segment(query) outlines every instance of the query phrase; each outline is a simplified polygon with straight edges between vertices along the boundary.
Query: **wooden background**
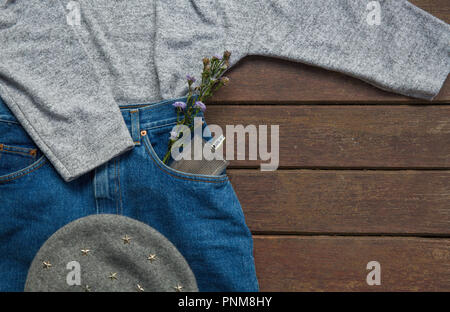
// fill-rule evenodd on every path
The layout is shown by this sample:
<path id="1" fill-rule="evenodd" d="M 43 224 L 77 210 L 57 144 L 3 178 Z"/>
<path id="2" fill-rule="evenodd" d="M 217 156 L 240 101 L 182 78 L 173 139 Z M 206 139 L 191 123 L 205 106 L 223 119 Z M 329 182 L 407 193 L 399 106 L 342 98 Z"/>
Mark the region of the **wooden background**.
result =
<path id="1" fill-rule="evenodd" d="M 280 124 L 280 168 L 274 172 L 260 172 L 259 161 L 233 161 L 229 171 L 230 178 L 243 207 L 247 222 L 254 236 L 256 268 L 262 291 L 450 291 L 450 78 L 439 95 L 432 103 L 384 92 L 356 79 L 340 74 L 301 64 L 261 57 L 247 57 L 229 72 L 231 83 L 213 99 L 207 114 L 207 122 L 221 125 Z M 414 0 L 413 3 L 450 24 L 450 0 Z M 381 286 L 368 286 L 366 264 L 373 260 L 381 263 Z"/>

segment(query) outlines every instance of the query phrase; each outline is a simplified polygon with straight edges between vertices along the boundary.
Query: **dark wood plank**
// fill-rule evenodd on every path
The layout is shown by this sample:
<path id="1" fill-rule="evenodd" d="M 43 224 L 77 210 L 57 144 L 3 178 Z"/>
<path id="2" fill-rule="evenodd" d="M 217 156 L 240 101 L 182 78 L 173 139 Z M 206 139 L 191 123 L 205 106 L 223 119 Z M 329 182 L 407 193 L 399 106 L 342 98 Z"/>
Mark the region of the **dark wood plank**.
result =
<path id="1" fill-rule="evenodd" d="M 255 104 L 268 103 L 301 104 L 324 103 L 330 104 L 339 103 L 381 103 L 386 102 L 411 104 L 416 103 L 448 103 L 450 99 L 450 78 L 446 81 L 440 93 L 432 102 L 408 97 L 381 90 L 367 83 L 343 74 L 299 63 L 279 59 L 257 56 L 250 56 L 243 59 L 226 74 L 232 80 L 227 87 L 221 89 L 211 100 L 211 104 L 238 103 Z"/>
<path id="2" fill-rule="evenodd" d="M 260 172 L 256 170 L 230 170 L 228 173 L 245 213 L 247 223 L 253 233 L 338 233 L 379 234 L 450 235 L 450 171 L 332 171 L 310 170 L 285 170 L 274 172 Z"/>
<path id="3" fill-rule="evenodd" d="M 323 168 L 406 168 L 410 167 L 421 168 L 450 168 L 450 106 L 439 105 L 427 106 L 393 106 L 377 105 L 371 106 L 303 105 L 297 106 L 281 105 L 211 105 L 206 115 L 206 119 L 209 124 L 219 124 L 225 130 L 225 125 L 280 125 L 280 167 Z M 259 165 L 259 161 L 238 160 L 231 162 L 234 167 Z"/>
<path id="4" fill-rule="evenodd" d="M 450 23 L 450 4 L 448 0 L 410 0 L 408 1 L 426 11 L 436 17 L 446 22 L 446 23 Z"/>
<path id="5" fill-rule="evenodd" d="M 450 239 L 440 239 L 372 237 L 312 237 L 254 236 L 255 259 L 260 285 L 262 291 L 450 291 Z M 381 266 L 381 286 L 367 286 L 366 277 L 369 271 L 365 268 L 370 261 L 378 261 Z"/>

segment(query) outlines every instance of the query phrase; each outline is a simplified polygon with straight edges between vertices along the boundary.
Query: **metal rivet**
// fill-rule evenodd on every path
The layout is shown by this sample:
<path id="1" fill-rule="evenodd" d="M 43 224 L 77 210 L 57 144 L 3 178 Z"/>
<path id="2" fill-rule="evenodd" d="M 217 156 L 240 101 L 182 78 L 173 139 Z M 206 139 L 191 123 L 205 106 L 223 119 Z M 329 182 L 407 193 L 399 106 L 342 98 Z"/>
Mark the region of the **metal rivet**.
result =
<path id="1" fill-rule="evenodd" d="M 147 261 L 148 260 L 152 263 L 155 259 L 156 261 L 156 255 L 155 254 L 151 254 L 147 257 Z"/>
<path id="2" fill-rule="evenodd" d="M 5 145 L 1 144 L 0 145 L 0 150 L 3 150 L 3 146 Z"/>
<path id="3" fill-rule="evenodd" d="M 147 135 L 147 131 L 146 130 L 142 130 L 141 132 L 141 136 L 146 136 Z"/>
<path id="4" fill-rule="evenodd" d="M 30 151 L 30 155 L 32 156 L 36 156 L 37 152 L 37 151 L 38 150 L 34 149 Z"/>

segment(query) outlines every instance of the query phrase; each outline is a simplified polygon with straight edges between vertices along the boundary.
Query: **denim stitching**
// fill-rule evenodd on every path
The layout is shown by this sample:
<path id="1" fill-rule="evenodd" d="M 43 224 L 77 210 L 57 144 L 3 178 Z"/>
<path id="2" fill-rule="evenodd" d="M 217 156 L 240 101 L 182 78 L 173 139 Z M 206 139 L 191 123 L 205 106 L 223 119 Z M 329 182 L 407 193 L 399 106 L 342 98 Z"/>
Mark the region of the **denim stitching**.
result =
<path id="1" fill-rule="evenodd" d="M 120 210 L 120 215 L 123 215 L 123 210 L 122 195 L 120 181 L 120 161 L 118 158 L 118 178 L 119 194 Z"/>
<path id="2" fill-rule="evenodd" d="M 178 123 L 176 122 L 170 122 L 172 123 L 168 123 L 156 126 L 150 127 L 146 127 L 147 130 L 151 130 L 163 127 L 172 125 L 176 125 Z"/>
<path id="3" fill-rule="evenodd" d="M 131 132 L 132 138 L 134 142 L 135 145 L 139 145 L 141 144 L 140 125 L 139 119 L 140 119 L 139 109 L 135 109 L 130 111 L 130 116 Z"/>
<path id="4" fill-rule="evenodd" d="M 32 155 L 29 153 L 33 151 L 37 152 L 37 149 L 35 148 L 27 148 L 23 147 L 15 146 L 4 144 L 0 144 L 0 152 L 11 153 L 21 154 L 21 155 L 34 157 L 36 155 Z"/>
<path id="5" fill-rule="evenodd" d="M 2 95 L 3 99 L 6 95 L 12 104 L 13 103 L 15 108 L 21 113 L 24 119 L 21 123 L 22 127 L 25 128 L 24 125 L 25 125 L 29 126 L 32 131 L 36 136 L 36 137 L 42 144 L 46 151 L 47 150 L 50 155 L 54 157 L 54 161 L 61 166 L 61 168 L 64 172 L 66 174 L 70 175 L 70 172 L 71 173 L 58 157 L 56 157 L 56 155 L 50 146 L 48 146 L 46 142 L 35 128 L 33 125 L 26 116 L 19 105 L 17 105 L 16 101 L 10 95 L 8 91 L 3 87 L 1 83 L 0 84 L 0 89 L 4 94 Z M 43 149 L 42 147 L 41 150 Z"/>
<path id="6" fill-rule="evenodd" d="M 20 123 L 16 121 L 10 120 L 0 119 L 0 122 L 9 123 L 18 124 L 19 126 Z"/>
<path id="7" fill-rule="evenodd" d="M 97 176 L 97 167 L 94 172 L 93 184 L 94 188 L 94 197 L 96 209 L 96 213 L 99 214 L 99 207 L 97 193 L 97 182 L 96 184 Z"/>
<path id="8" fill-rule="evenodd" d="M 115 194 L 116 210 L 116 214 L 118 214 L 118 206 L 119 208 L 117 189 L 117 180 L 116 182 L 117 176 L 117 161 L 115 157 L 114 162 L 114 169 L 115 173 L 114 177 L 115 181 Z"/>
<path id="9" fill-rule="evenodd" d="M 5 150 L 5 147 L 8 151 L 8 149 L 17 150 L 21 150 L 25 152 L 25 153 L 30 151 L 34 149 L 32 148 L 26 148 L 24 147 L 14 146 L 6 144 L 1 144 Z"/>
<path id="10" fill-rule="evenodd" d="M 22 152 L 18 151 L 14 151 L 2 149 L 1 151 L 0 149 L 0 153 L 11 153 L 20 155 L 25 156 L 29 156 L 31 158 L 35 158 L 35 156 L 34 156 L 29 153 Z"/>
<path id="11" fill-rule="evenodd" d="M 46 158 L 42 155 L 41 158 L 33 164 L 19 171 L 0 177 L 0 183 L 8 182 L 25 176 L 35 171 L 43 166 L 46 162 Z"/>

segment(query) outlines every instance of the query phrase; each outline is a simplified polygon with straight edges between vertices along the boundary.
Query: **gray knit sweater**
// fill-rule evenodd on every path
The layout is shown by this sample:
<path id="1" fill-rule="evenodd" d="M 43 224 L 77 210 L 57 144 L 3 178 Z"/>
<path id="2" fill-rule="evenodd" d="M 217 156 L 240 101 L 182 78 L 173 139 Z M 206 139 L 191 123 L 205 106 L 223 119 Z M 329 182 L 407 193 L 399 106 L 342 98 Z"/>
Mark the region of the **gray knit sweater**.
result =
<path id="1" fill-rule="evenodd" d="M 128 0 L 0 0 L 0 95 L 39 147 L 66 181 L 72 180 L 133 147 L 133 142 L 121 116 L 118 105 L 128 103 L 141 103 L 182 96 L 186 93 L 185 74 L 197 74 L 201 69 L 201 58 L 228 50 L 232 51 L 232 65 L 247 55 L 260 55 L 276 57 L 311 64 L 357 77 L 383 89 L 423 99 L 432 99 L 439 91 L 449 72 L 450 26 L 403 0 Z"/>

